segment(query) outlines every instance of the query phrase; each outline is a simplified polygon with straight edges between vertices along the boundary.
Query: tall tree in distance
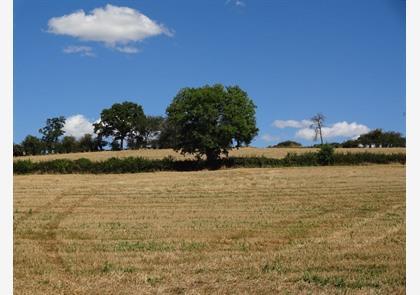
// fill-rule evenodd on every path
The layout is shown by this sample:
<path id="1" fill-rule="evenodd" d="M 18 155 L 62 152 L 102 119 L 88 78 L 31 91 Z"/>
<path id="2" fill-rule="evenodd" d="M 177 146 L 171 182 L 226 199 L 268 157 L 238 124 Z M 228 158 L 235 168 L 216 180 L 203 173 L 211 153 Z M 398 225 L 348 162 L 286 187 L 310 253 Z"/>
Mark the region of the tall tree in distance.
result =
<path id="1" fill-rule="evenodd" d="M 316 115 L 311 118 L 312 124 L 310 127 L 315 130 L 314 141 L 318 140 L 318 136 L 320 138 L 321 142 L 321 144 L 323 144 L 323 140 L 322 129 L 324 126 L 324 125 L 326 118 L 322 113 L 317 113 Z"/>
<path id="2" fill-rule="evenodd" d="M 50 118 L 46 120 L 46 126 L 40 129 L 39 130 L 39 131 L 42 135 L 42 140 L 45 144 L 46 148 L 49 153 L 55 152 L 56 146 L 59 140 L 59 137 L 63 135 L 64 133 L 63 126 L 64 128 L 65 121 L 65 117 L 63 116 L 59 116 L 61 117 L 56 117 Z"/>
<path id="3" fill-rule="evenodd" d="M 113 138 L 114 146 L 116 141 L 119 141 L 119 149 L 124 149 L 124 140 L 127 138 L 132 138 L 137 136 L 141 136 L 144 134 L 145 124 L 145 117 L 142 106 L 135 103 L 125 101 L 127 102 L 113 104 L 111 108 L 102 110 L 101 114 L 101 118 L 99 122 L 93 124 L 95 133 L 101 138 L 109 136 Z"/>

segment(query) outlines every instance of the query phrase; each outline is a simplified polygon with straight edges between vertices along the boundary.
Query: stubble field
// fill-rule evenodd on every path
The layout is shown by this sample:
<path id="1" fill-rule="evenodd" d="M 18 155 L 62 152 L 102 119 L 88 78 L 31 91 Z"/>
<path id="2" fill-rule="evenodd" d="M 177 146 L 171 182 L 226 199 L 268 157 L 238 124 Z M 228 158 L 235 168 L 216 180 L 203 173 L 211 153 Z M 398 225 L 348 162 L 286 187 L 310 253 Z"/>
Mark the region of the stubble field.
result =
<path id="1" fill-rule="evenodd" d="M 405 165 L 372 165 L 352 167 L 321 167 L 266 169 L 244 169 L 192 172 L 170 172 L 110 175 L 31 175 L 14 177 L 14 294 L 285 294 L 403 294 L 405 286 Z"/>

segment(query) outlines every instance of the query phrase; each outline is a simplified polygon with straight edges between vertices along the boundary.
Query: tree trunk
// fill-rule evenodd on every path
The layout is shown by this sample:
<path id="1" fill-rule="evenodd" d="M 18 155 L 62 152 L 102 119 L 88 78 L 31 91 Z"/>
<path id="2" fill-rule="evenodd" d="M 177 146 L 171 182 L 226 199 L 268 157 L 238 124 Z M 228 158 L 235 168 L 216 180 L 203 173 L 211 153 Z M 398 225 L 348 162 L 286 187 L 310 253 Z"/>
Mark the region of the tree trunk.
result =
<path id="1" fill-rule="evenodd" d="M 209 164 L 213 164 L 217 162 L 218 156 L 217 152 L 213 150 L 208 150 L 207 152 L 206 150 L 206 155 L 207 161 Z"/>
<path id="2" fill-rule="evenodd" d="M 323 145 L 323 141 L 322 132 L 321 124 L 318 124 L 319 128 L 318 126 L 320 135 L 321 142 L 321 145 Z"/>
<path id="3" fill-rule="evenodd" d="M 120 143 L 120 149 L 123 150 L 123 148 L 124 138 L 121 138 Z"/>

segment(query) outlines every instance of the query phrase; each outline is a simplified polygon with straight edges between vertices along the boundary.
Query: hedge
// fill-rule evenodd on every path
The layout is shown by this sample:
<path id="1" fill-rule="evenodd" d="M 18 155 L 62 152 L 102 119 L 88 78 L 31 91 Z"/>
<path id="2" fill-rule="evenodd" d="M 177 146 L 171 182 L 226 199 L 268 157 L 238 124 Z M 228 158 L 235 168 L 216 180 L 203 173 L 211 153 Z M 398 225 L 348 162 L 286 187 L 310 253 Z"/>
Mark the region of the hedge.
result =
<path id="1" fill-rule="evenodd" d="M 371 153 L 367 152 L 359 153 L 334 153 L 326 155 L 319 152 L 317 153 L 310 152 L 302 154 L 288 153 L 285 158 L 279 159 L 260 157 L 236 157 L 224 158 L 211 165 L 202 160 L 176 160 L 172 157 L 168 157 L 163 159 L 147 159 L 140 157 L 116 158 L 112 158 L 102 161 L 93 161 L 83 158 L 77 160 L 61 159 L 48 161 L 34 162 L 30 160 L 18 160 L 14 162 L 13 168 L 15 174 L 52 173 L 64 174 L 79 173 L 92 173 L 96 174 L 111 173 L 132 173 L 162 171 L 195 171 L 205 169 L 217 169 L 222 167 L 231 168 L 252 168 L 275 167 L 308 166 L 335 165 L 346 165 L 379 164 L 398 163 L 405 164 L 406 158 L 404 153 L 391 154 Z"/>

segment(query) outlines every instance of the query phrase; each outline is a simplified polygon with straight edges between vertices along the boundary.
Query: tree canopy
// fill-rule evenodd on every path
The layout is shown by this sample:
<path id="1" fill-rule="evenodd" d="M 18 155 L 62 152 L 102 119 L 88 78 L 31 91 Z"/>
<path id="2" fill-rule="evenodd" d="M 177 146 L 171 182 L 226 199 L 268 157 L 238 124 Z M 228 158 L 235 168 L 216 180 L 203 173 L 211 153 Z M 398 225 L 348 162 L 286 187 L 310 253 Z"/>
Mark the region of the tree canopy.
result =
<path id="1" fill-rule="evenodd" d="M 343 147 L 355 147 L 361 144 L 365 146 L 367 145 L 369 146 L 371 145 L 387 147 L 405 147 L 406 143 L 406 139 L 398 132 L 391 131 L 385 132 L 381 129 L 375 129 L 365 134 L 361 135 L 355 140 L 349 140 L 343 143 Z"/>
<path id="2" fill-rule="evenodd" d="M 94 132 L 97 133 L 100 138 L 109 136 L 113 138 L 113 142 L 119 141 L 119 148 L 123 150 L 124 144 L 124 140 L 127 138 L 132 139 L 142 137 L 145 131 L 145 122 L 146 118 L 144 114 L 142 106 L 135 103 L 125 101 L 127 102 L 113 104 L 110 109 L 104 109 L 101 113 L 101 117 L 100 122 L 94 124 Z"/>
<path id="3" fill-rule="evenodd" d="M 63 129 L 65 122 L 65 117 L 63 116 L 59 116 L 61 117 L 56 117 L 50 118 L 46 120 L 46 126 L 40 129 L 39 130 L 39 131 L 42 135 L 42 140 L 45 144 L 46 148 L 49 152 L 55 152 L 56 146 L 60 137 L 64 134 L 64 130 Z"/>
<path id="4" fill-rule="evenodd" d="M 180 90 L 166 111 L 168 118 L 168 123 L 173 129 L 174 150 L 180 150 L 182 154 L 189 153 L 194 154 L 198 157 L 205 155 L 208 161 L 213 161 L 219 158 L 222 153 L 226 155 L 230 149 L 244 145 L 248 145 L 258 132 L 256 125 L 255 112 L 256 107 L 252 100 L 248 97 L 247 93 L 237 86 L 224 87 L 223 85 L 217 84 L 213 86 L 206 86 L 198 88 L 185 88 Z"/>

